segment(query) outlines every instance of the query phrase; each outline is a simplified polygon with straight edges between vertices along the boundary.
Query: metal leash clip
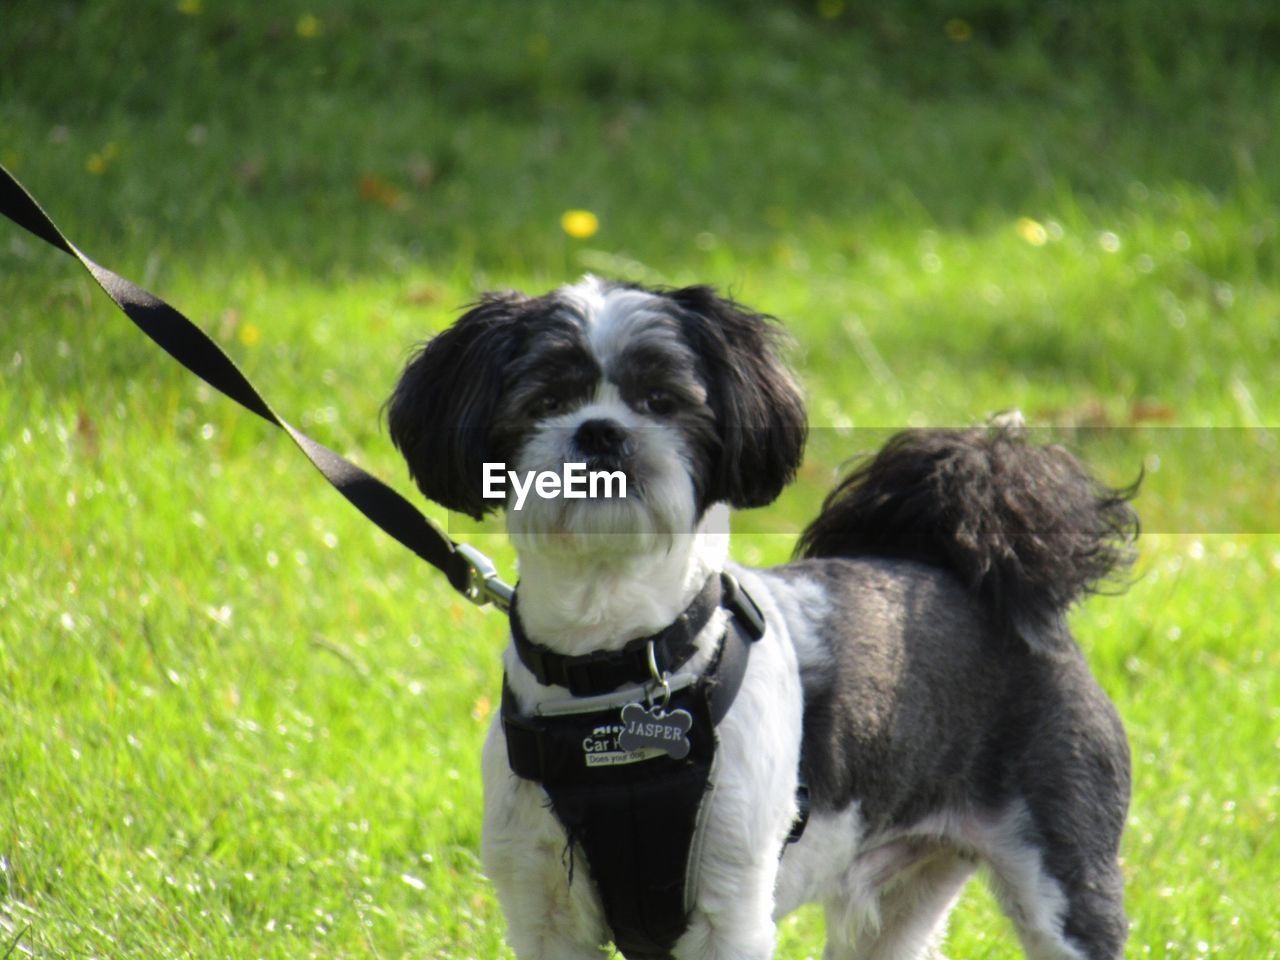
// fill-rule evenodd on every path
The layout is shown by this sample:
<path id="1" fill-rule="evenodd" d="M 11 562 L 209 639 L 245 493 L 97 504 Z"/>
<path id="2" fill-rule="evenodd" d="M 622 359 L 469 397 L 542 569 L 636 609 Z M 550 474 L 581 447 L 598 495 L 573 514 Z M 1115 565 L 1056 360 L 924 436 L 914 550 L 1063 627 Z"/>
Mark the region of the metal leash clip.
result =
<path id="1" fill-rule="evenodd" d="M 482 606 L 491 603 L 504 613 L 508 612 L 511 606 L 514 589 L 500 578 L 496 567 L 492 560 L 468 544 L 457 544 L 454 549 L 467 562 L 469 570 L 469 584 L 462 594 L 475 605 Z"/>
<path id="2" fill-rule="evenodd" d="M 650 639 L 646 649 L 649 671 L 654 684 L 662 689 L 662 704 L 661 709 L 665 710 L 670 700 L 672 690 L 667 673 L 659 670 L 656 661 L 655 643 Z M 653 697 L 651 692 L 647 698 L 651 709 L 653 705 Z"/>

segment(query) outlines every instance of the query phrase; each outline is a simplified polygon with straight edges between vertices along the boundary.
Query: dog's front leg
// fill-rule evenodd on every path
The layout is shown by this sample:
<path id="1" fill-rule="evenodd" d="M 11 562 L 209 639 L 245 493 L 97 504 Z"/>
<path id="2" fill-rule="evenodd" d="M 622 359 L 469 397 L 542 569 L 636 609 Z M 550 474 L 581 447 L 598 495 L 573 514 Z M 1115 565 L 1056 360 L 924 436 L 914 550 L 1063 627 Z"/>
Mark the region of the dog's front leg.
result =
<path id="1" fill-rule="evenodd" d="M 695 902 L 688 929 L 673 951 L 677 960 L 767 960 L 774 955 L 776 932 L 773 910 L 783 828 L 762 829 L 759 793 L 747 801 L 733 785 L 721 783 L 711 799 L 702 858 L 697 877 Z M 775 791 L 779 825 L 790 822 L 790 801 L 795 789 L 792 785 L 789 797 L 784 790 Z"/>
<path id="2" fill-rule="evenodd" d="M 774 955 L 776 930 L 773 914 L 781 850 L 794 819 L 801 736 L 801 691 L 793 659 L 777 634 L 771 633 L 754 648 L 748 672 L 733 706 L 717 729 L 719 744 L 715 790 L 707 801 L 705 834 L 695 888 L 695 902 L 688 930 L 673 951 L 678 960 L 765 960 Z"/>
<path id="3" fill-rule="evenodd" d="M 607 936 L 599 903 L 583 872 L 570 884 L 565 835 L 550 809 L 541 786 L 519 778 L 511 772 L 499 720 L 489 730 L 483 754 L 484 818 L 481 856 L 485 872 L 494 885 L 508 926 L 507 942 L 520 960 L 601 960 Z"/>
<path id="4" fill-rule="evenodd" d="M 717 893 L 700 898 L 690 917 L 688 929 L 672 952 L 678 960 L 768 960 L 774 955 L 776 928 L 772 917 L 773 889 L 778 865 L 774 862 L 735 866 L 728 876 L 704 868 L 702 881 L 718 888 Z"/>

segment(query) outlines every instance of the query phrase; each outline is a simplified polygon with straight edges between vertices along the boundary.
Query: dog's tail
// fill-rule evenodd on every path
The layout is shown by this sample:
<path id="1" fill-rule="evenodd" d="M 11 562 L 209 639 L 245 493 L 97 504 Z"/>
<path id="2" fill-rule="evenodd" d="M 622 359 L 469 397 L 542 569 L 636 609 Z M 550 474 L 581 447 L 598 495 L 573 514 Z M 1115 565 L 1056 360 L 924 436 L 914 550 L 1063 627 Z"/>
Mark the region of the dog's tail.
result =
<path id="1" fill-rule="evenodd" d="M 988 428 L 906 431 L 893 436 L 878 453 L 862 462 L 827 496 L 820 514 L 802 535 L 795 552 L 802 557 L 877 556 L 913 560 L 955 572 L 984 606 L 998 630 L 1008 637 L 1018 637 L 1034 650 L 1045 650 L 1069 641 L 1064 618 L 1069 606 L 1084 595 L 1097 592 L 1133 562 L 1139 520 L 1129 504 L 1142 477 L 1129 487 L 1115 489 L 1100 485 L 1064 447 L 1030 445 L 1016 426 L 994 425 Z"/>

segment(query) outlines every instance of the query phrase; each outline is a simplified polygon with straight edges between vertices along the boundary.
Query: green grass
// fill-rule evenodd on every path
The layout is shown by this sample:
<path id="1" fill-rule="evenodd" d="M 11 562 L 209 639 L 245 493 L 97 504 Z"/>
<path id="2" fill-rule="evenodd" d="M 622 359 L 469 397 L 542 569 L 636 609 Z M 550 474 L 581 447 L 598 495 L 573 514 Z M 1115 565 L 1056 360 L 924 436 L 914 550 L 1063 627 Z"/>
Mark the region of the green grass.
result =
<path id="1" fill-rule="evenodd" d="M 1011 406 L 1077 447 L 1114 483 L 1145 469 L 1143 561 L 1127 595 L 1090 601 L 1074 618 L 1082 644 L 1128 722 L 1137 788 L 1124 850 L 1134 957 L 1279 957 L 1273 901 L 1280 860 L 1279 536 L 1280 304 L 1275 116 L 1280 116 L 1280 74 L 1269 55 L 1280 21 L 1271 4 L 942 2 L 570 4 L 498 2 L 133 3 L 12 0 L 0 15 L 0 155 L 87 253 L 168 298 L 223 342 L 283 414 L 384 477 L 404 478 L 379 422 L 380 407 L 411 347 L 489 286 L 542 289 L 592 270 L 646 281 L 714 283 L 786 320 L 816 431 L 803 476 L 773 507 L 740 518 L 736 555 L 750 563 L 780 562 L 842 461 L 881 435 L 862 428 L 969 423 Z M 503 623 L 456 600 L 440 578 L 348 510 L 279 434 L 198 386 L 122 319 L 71 262 L 0 224 L 0 957 L 506 957 L 499 911 L 478 866 L 479 744 L 497 693 Z M 1007 925 L 976 884 L 955 915 L 948 949 L 954 957 L 1018 957 Z M 782 925 L 781 958 L 820 955 L 821 917 L 807 910 Z M 596 212 L 601 230 L 584 241 L 565 236 L 558 218 L 572 207 Z M 474 536 L 508 571 L 513 557 L 500 536 Z"/>

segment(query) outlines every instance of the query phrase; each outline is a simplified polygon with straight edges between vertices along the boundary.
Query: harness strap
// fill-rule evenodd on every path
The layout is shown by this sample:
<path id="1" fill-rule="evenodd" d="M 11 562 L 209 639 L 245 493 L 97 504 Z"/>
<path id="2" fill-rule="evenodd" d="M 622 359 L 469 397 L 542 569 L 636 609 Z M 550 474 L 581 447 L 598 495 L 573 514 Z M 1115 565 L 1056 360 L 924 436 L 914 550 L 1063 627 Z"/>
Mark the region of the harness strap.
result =
<path id="1" fill-rule="evenodd" d="M 569 842 L 569 856 L 582 855 L 601 903 L 612 941 L 627 960 L 670 960 L 670 950 L 688 926 L 687 879 L 702 805 L 709 788 L 716 746 L 710 706 L 717 685 L 706 679 L 671 694 L 669 708 L 689 713 L 689 752 L 679 760 L 664 753 L 648 757 L 628 754 L 619 747 L 621 706 L 589 713 L 553 716 L 518 715 L 514 695 L 504 682 L 502 717 L 511 769 L 517 776 L 540 783 Z"/>
<path id="2" fill-rule="evenodd" d="M 504 679 L 501 711 L 510 767 L 517 776 L 545 784 L 580 777 L 582 751 L 564 749 L 566 737 L 560 717 L 521 713 L 510 686 Z M 748 664 L 751 642 L 749 635 L 734 624 L 726 630 L 714 669 L 688 692 L 691 697 L 704 698 L 708 718 L 713 728 L 723 719 L 741 686 Z M 607 727 L 617 723 L 620 707 L 616 706 L 588 713 L 568 715 L 578 720 L 575 728 Z M 679 705 L 683 698 L 678 694 L 674 705 Z"/>
<path id="3" fill-rule="evenodd" d="M 764 634 L 764 621 L 757 606 L 728 573 L 716 579 L 720 602 L 733 613 L 710 666 L 695 682 L 675 685 L 663 708 L 689 714 L 688 753 L 677 760 L 671 755 L 639 756 L 622 751 L 620 737 L 626 690 L 605 700 L 613 705 L 585 706 L 583 712 L 556 712 L 552 715 L 521 714 L 511 687 L 504 678 L 501 715 L 510 766 L 516 776 L 540 783 L 569 839 L 571 851 L 580 848 L 587 861 L 615 946 L 629 960 L 669 960 L 673 946 L 687 928 L 689 883 L 696 870 L 700 812 L 710 787 L 716 747 L 715 727 L 725 717 L 741 687 L 753 644 Z M 644 697 L 645 686 L 634 686 L 637 699 Z"/>
<path id="4" fill-rule="evenodd" d="M 757 606 L 732 575 L 726 572 L 709 579 L 701 594 L 676 622 L 680 622 L 709 597 L 715 596 L 732 614 L 714 660 L 704 675 L 694 686 L 698 696 L 704 696 L 711 725 L 717 726 L 727 713 L 740 688 L 747 669 L 751 645 L 764 635 L 764 622 Z M 501 712 L 511 769 L 519 776 L 544 783 L 577 774 L 565 767 L 565 751 L 554 748 L 564 735 L 553 717 L 521 714 L 509 685 L 504 677 Z M 605 725 L 617 722 L 618 705 L 569 714 L 588 724 Z M 638 687 L 651 681 L 648 665 L 633 683 Z M 705 625 L 715 607 L 704 613 L 699 610 L 691 619 Z M 510 612 L 514 638 L 517 621 L 515 603 Z M 574 658 L 557 655 L 560 661 L 588 660 L 592 657 Z M 641 645 L 652 638 L 640 638 Z"/>
<path id="5" fill-rule="evenodd" d="M 693 602 L 673 622 L 656 634 L 635 639 L 618 649 L 573 656 L 558 653 L 528 638 L 518 614 L 518 593 L 513 599 L 510 615 L 513 645 L 521 661 L 541 684 L 566 687 L 576 697 L 595 696 L 611 692 L 626 684 L 643 684 L 651 680 L 650 647 L 658 670 L 674 673 L 697 651 L 694 641 L 720 604 L 723 591 L 721 576 L 711 576 Z"/>
<path id="6" fill-rule="evenodd" d="M 484 556 L 454 541 L 394 489 L 291 425 L 274 411 L 260 393 L 219 346 L 192 321 L 158 297 L 92 260 L 71 243 L 9 170 L 0 165 L 0 214 L 55 248 L 77 259 L 112 301 L 152 340 L 207 384 L 286 433 L 329 483 L 366 517 L 394 539 L 445 574 L 453 588 L 478 603 L 494 602 L 503 607 L 503 585 Z"/>

